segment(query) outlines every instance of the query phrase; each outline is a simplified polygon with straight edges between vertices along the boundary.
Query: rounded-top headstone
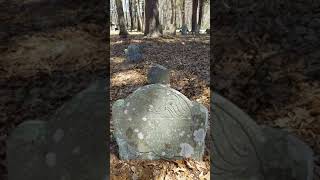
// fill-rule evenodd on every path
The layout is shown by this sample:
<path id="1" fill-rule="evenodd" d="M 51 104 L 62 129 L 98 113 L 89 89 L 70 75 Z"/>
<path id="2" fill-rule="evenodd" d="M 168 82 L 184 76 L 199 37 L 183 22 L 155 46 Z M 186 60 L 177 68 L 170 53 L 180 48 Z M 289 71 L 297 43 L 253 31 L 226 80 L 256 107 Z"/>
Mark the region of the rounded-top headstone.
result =
<path id="1" fill-rule="evenodd" d="M 152 65 L 148 73 L 148 80 L 149 84 L 158 84 L 156 83 L 168 85 L 170 84 L 170 71 L 166 68 L 165 67 L 158 64 L 154 64 L 156 65 Z"/>
<path id="2" fill-rule="evenodd" d="M 115 129 L 114 135 L 119 147 L 119 154 L 121 159 L 148 159 L 150 160 L 163 158 L 168 159 L 175 159 L 192 158 L 197 160 L 201 160 L 204 153 L 204 149 L 205 145 L 204 140 L 206 135 L 208 114 L 207 109 L 196 102 L 192 102 L 185 96 L 179 92 L 167 86 L 160 84 L 152 84 L 140 88 L 126 98 L 118 100 L 114 103 L 112 110 L 113 122 Z"/>
<path id="3" fill-rule="evenodd" d="M 141 61 L 143 57 L 142 54 L 142 46 L 131 44 L 130 44 L 126 50 L 125 48 L 125 53 L 127 58 L 127 62 L 131 63 L 135 63 Z"/>
<path id="4" fill-rule="evenodd" d="M 181 28 L 181 34 L 183 35 L 187 35 L 189 30 L 188 29 L 187 25 L 185 24 L 183 24 Z"/>

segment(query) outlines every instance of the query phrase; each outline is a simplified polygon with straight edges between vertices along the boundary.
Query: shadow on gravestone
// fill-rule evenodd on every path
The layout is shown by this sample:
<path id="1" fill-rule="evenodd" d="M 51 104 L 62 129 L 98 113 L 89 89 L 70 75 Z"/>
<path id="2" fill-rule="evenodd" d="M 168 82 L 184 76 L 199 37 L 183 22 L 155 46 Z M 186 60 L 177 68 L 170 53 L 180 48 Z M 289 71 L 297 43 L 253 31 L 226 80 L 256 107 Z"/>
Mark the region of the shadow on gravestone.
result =
<path id="1" fill-rule="evenodd" d="M 48 122 L 38 121 L 27 121 L 19 125 L 11 134 L 8 141 L 8 147 L 7 151 L 8 157 L 8 172 L 9 180 L 82 180 L 105 179 L 108 172 L 107 166 L 107 147 L 105 139 L 107 110 L 107 97 L 106 84 L 105 80 L 99 80 L 88 88 L 78 94 L 70 101 L 65 104 L 52 115 Z"/>
<path id="2" fill-rule="evenodd" d="M 312 180 L 313 176 L 313 152 L 308 146 L 298 139 L 284 131 L 267 127 L 258 126 L 251 118 L 235 105 L 226 99 L 216 93 L 212 93 L 211 102 L 212 105 L 211 116 L 213 120 L 212 130 L 213 140 L 211 144 L 212 155 L 211 166 L 211 176 L 213 179 L 234 180 Z"/>
<path id="3" fill-rule="evenodd" d="M 151 84 L 139 88 L 125 99 L 117 100 L 113 105 L 112 110 L 113 124 L 115 128 L 114 135 L 118 145 L 120 158 L 125 160 L 136 159 L 146 159 L 150 160 L 159 159 L 175 159 L 192 158 L 196 160 L 201 160 L 204 153 L 206 132 L 208 124 L 208 113 L 206 108 L 197 102 L 193 102 L 179 92 L 162 84 Z"/>

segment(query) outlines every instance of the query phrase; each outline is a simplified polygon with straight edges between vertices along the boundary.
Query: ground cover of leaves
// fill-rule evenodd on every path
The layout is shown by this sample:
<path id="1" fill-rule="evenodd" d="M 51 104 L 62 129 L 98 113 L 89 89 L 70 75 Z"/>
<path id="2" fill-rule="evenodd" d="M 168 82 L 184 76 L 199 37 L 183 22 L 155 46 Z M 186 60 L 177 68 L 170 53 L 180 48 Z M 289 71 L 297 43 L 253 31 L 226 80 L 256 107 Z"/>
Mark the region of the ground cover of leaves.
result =
<path id="1" fill-rule="evenodd" d="M 215 60 L 211 70 L 211 74 L 215 90 L 235 103 L 257 121 L 257 123 L 284 129 L 292 133 L 305 142 L 313 149 L 315 157 L 315 167 L 314 171 L 316 180 L 320 180 L 320 126 L 320 85 L 318 79 L 308 75 L 308 67 L 306 63 L 310 57 L 308 53 L 302 51 L 298 53 L 294 51 L 287 51 L 277 43 L 274 43 L 273 38 L 270 34 L 266 33 L 262 36 L 258 36 L 254 33 L 246 33 L 245 37 L 241 33 L 237 33 L 221 29 L 213 33 L 215 40 L 213 47 L 215 54 Z"/>
<path id="2" fill-rule="evenodd" d="M 171 87 L 179 91 L 185 95 L 190 99 L 203 104 L 209 109 L 210 105 L 209 102 L 210 92 L 209 88 L 210 84 L 210 41 L 208 35 L 202 35 L 197 37 L 189 36 L 166 36 L 156 39 L 147 39 L 135 32 L 135 35 L 131 35 L 128 39 L 120 39 L 117 34 L 111 36 L 111 57 L 110 62 L 111 88 L 110 90 L 111 104 L 117 100 L 126 97 L 139 87 L 147 84 L 147 75 L 150 65 L 157 63 L 170 69 L 170 81 Z M 128 161 L 119 160 L 116 142 L 113 140 L 110 148 L 111 152 L 110 171 L 111 179 L 177 179 L 195 179 L 210 180 L 210 167 L 209 150 L 207 146 L 203 161 L 195 161 L 190 159 L 184 160 L 167 160 L 145 161 L 142 160 Z M 143 46 L 143 62 L 135 64 L 129 64 L 125 63 L 125 57 L 124 50 L 130 44 L 139 44 Z M 208 135 L 206 141 L 209 144 L 210 135 Z M 111 132 L 114 130 L 111 123 Z"/>

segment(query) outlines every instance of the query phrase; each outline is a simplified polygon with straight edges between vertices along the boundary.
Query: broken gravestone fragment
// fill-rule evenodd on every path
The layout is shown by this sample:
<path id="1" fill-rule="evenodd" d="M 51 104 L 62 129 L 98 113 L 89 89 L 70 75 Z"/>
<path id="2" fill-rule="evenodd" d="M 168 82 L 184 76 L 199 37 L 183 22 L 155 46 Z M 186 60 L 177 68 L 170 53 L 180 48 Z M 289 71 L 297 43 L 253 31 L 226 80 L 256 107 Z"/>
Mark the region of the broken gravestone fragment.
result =
<path id="1" fill-rule="evenodd" d="M 152 65 L 148 73 L 148 80 L 149 84 L 155 84 L 160 83 L 158 84 L 163 84 L 167 85 L 170 84 L 170 71 L 166 68 L 165 67 L 158 64 L 154 64 L 156 65 Z"/>
<path id="2" fill-rule="evenodd" d="M 258 126 L 250 117 L 235 105 L 226 99 L 216 93 L 212 93 L 212 109 L 211 114 L 213 121 L 212 131 L 213 139 L 211 146 L 212 153 L 211 168 L 211 176 L 213 179 L 234 180 L 280 180 L 312 180 L 313 174 L 313 152 L 308 146 L 298 139 L 284 131 L 267 127 Z"/>
<path id="3" fill-rule="evenodd" d="M 105 80 L 101 80 L 91 86 L 77 95 L 70 101 L 65 104 L 52 115 L 48 122 L 36 121 L 26 121 L 13 130 L 9 138 L 7 154 L 8 154 L 8 172 L 9 180 L 59 180 L 72 180 L 76 179 L 83 180 L 90 180 L 94 179 L 101 180 L 105 177 L 107 172 L 106 159 L 107 156 L 106 151 L 107 147 L 105 143 L 106 108 L 106 85 Z"/>
<path id="4" fill-rule="evenodd" d="M 135 63 L 141 61 L 143 57 L 142 56 L 142 46 L 131 44 L 130 44 L 126 50 L 125 48 L 125 53 L 127 58 L 127 62 L 130 63 Z"/>
<path id="5" fill-rule="evenodd" d="M 207 109 L 199 103 L 190 101 L 189 99 L 179 92 L 162 84 L 151 84 L 140 88 L 135 91 L 125 99 L 116 100 L 112 108 L 113 123 L 115 127 L 114 135 L 118 145 L 120 158 L 125 160 L 134 159 L 147 159 L 151 160 L 164 158 L 165 159 L 175 159 L 192 158 L 197 160 L 201 160 L 204 153 L 206 132 L 207 128 L 208 114 Z"/>

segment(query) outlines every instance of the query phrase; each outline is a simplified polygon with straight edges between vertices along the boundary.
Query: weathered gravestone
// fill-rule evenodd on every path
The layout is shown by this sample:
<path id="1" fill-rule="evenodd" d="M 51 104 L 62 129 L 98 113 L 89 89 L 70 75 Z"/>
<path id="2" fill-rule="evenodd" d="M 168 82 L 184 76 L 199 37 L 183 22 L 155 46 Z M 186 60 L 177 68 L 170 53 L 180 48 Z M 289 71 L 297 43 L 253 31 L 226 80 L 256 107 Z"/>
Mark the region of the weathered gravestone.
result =
<path id="1" fill-rule="evenodd" d="M 126 50 L 125 48 L 125 53 L 127 57 L 127 62 L 130 63 L 135 63 L 141 61 L 143 57 L 142 54 L 142 46 L 136 45 L 134 45 L 130 44 Z"/>
<path id="2" fill-rule="evenodd" d="M 27 121 L 19 125 L 11 134 L 8 141 L 8 174 L 9 180 L 103 180 L 106 176 L 108 170 L 106 165 L 107 147 L 105 140 L 107 108 L 106 95 L 107 95 L 105 80 L 101 80 L 77 95 L 70 101 L 65 104 L 50 118 L 48 122 L 40 121 Z"/>
<path id="3" fill-rule="evenodd" d="M 148 80 L 149 84 L 157 84 L 155 83 L 166 84 L 166 85 L 170 84 L 170 71 L 166 68 L 165 67 L 158 64 L 154 64 L 156 65 L 152 65 L 148 73 Z"/>
<path id="4" fill-rule="evenodd" d="M 284 131 L 271 128 L 258 126 L 252 119 L 235 105 L 229 101 L 215 93 L 212 93 L 212 110 L 211 116 L 213 120 L 213 125 L 211 126 L 213 141 L 211 144 L 212 157 L 211 162 L 211 176 L 213 179 L 234 180 L 312 180 L 313 174 L 313 154 L 311 149 L 300 140 L 289 134 Z"/>
<path id="5" fill-rule="evenodd" d="M 189 31 L 187 26 L 185 23 L 183 26 L 182 24 L 181 30 L 182 31 L 180 31 L 182 35 L 187 35 Z"/>
<path id="6" fill-rule="evenodd" d="M 189 99 L 179 92 L 162 84 L 152 84 L 140 88 L 135 91 L 125 99 L 118 100 L 114 103 L 112 108 L 113 124 L 115 127 L 114 135 L 118 145 L 120 158 L 125 160 L 134 159 L 147 159 L 151 160 L 156 159 L 175 159 L 192 158 L 198 160 L 202 160 L 205 144 L 204 140 L 206 133 L 208 117 L 207 109 L 199 103 L 190 101 Z"/>

